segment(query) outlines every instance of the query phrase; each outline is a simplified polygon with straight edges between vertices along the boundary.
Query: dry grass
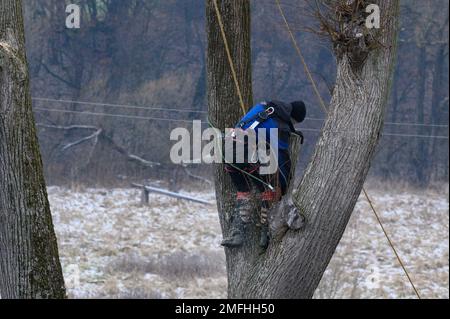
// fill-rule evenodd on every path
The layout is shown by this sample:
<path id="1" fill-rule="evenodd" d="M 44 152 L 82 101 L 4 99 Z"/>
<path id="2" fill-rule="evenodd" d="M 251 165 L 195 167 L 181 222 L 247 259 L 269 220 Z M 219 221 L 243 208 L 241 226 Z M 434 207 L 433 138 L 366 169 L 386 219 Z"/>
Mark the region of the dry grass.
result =
<path id="1" fill-rule="evenodd" d="M 216 275 L 222 276 L 225 271 L 225 263 L 223 255 L 216 252 L 206 252 L 203 254 L 189 254 L 185 252 L 179 251 L 168 255 L 159 257 L 151 256 L 144 258 L 133 255 L 121 257 L 120 259 L 114 261 L 108 268 L 108 272 L 112 274 L 117 272 L 124 273 L 132 273 L 155 274 L 171 279 L 177 278 L 187 280 L 204 277 L 212 277 Z"/>
<path id="2" fill-rule="evenodd" d="M 51 187 L 49 192 L 58 238 L 63 267 L 67 276 L 69 267 L 75 265 L 80 270 L 80 285 L 68 285 L 70 298 L 225 298 L 227 289 L 224 252 L 220 246 L 221 234 L 216 208 L 179 201 L 156 195 L 150 195 L 150 207 L 141 207 L 139 191 L 127 189 L 81 189 L 77 191 Z M 424 298 L 449 298 L 449 251 L 448 247 L 449 231 L 448 186 L 438 186 L 427 191 L 409 188 L 405 185 L 384 185 L 383 189 L 371 182 L 367 187 L 384 223 L 421 293 Z M 413 293 L 364 198 L 360 198 L 344 235 L 316 293 L 316 298 L 415 298 Z M 198 192 L 192 195 L 212 201 L 215 194 Z"/>
<path id="3" fill-rule="evenodd" d="M 449 251 L 448 247 L 449 231 L 448 193 L 445 187 L 436 187 L 425 191 L 395 184 L 387 185 L 382 191 L 372 183 L 368 188 L 382 221 L 421 295 L 425 298 L 449 298 Z M 344 235 L 315 295 L 316 298 L 416 298 L 415 294 L 381 230 L 371 210 L 364 198 L 360 198 Z"/>

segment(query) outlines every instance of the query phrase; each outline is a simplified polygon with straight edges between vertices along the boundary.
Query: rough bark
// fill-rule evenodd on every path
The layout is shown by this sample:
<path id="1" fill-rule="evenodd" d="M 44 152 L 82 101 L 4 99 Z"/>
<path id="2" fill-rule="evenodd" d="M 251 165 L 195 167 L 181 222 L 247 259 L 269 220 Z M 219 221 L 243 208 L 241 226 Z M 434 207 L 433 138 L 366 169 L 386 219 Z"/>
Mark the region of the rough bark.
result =
<path id="1" fill-rule="evenodd" d="M 446 50 L 447 46 L 444 44 L 440 44 L 437 50 L 437 54 L 434 65 L 433 80 L 432 90 L 431 115 L 431 121 L 433 125 L 441 125 L 441 115 L 442 113 L 440 109 L 442 101 L 447 97 L 442 93 L 445 92 L 444 86 L 445 84 L 444 75 L 446 56 Z M 442 142 L 437 140 L 438 139 L 433 139 L 430 154 L 432 155 L 428 157 L 429 165 L 431 167 L 440 167 L 435 155 L 439 154 L 438 150 Z M 433 126 L 431 135 L 436 136 L 439 134 L 439 127 Z M 433 175 L 435 176 L 440 173 L 435 171 Z"/>
<path id="2" fill-rule="evenodd" d="M 418 60 L 417 68 L 419 71 L 417 85 L 417 105 L 416 109 L 417 113 L 416 119 L 417 123 L 425 123 L 425 114 L 426 104 L 425 100 L 427 81 L 427 62 L 426 58 L 427 54 L 427 49 L 426 45 L 421 45 Z M 423 138 L 420 138 L 417 143 L 417 155 L 415 164 L 416 168 L 417 181 L 422 188 L 428 185 L 429 174 L 428 170 L 429 160 L 427 159 L 429 155 L 428 148 L 429 141 Z M 425 126 L 418 126 L 417 130 L 417 134 L 422 136 L 427 134 Z"/>
<path id="3" fill-rule="evenodd" d="M 341 238 L 361 191 L 381 133 L 394 64 L 397 32 L 398 0 L 374 1 L 380 6 L 383 22 L 383 29 L 377 36 L 378 46 L 371 46 L 363 60 L 354 58 L 354 48 L 342 49 L 342 43 L 337 56 L 337 80 L 329 109 L 330 113 L 309 165 L 300 184 L 295 189 L 294 202 L 297 209 L 306 219 L 306 225 L 299 230 L 288 229 L 281 238 L 272 241 L 266 252 L 261 252 L 257 247 L 257 228 L 251 227 L 244 248 L 226 250 L 230 298 L 311 298 Z M 239 103 L 232 82 L 230 73 L 211 1 L 207 1 L 208 37 L 208 97 L 211 119 L 221 128 L 234 124 L 238 117 Z M 248 21 L 247 1 L 223 0 L 221 6 L 235 61 L 247 102 L 251 101 L 251 83 L 248 79 L 250 74 L 249 47 L 250 26 L 242 21 Z M 231 195 L 232 187 L 219 166 L 216 171 L 216 188 L 219 201 L 219 212 L 224 233 L 228 231 L 228 217 L 234 203 Z M 281 209 L 290 211 L 292 207 L 286 204 Z M 356 40 L 351 43 L 362 43 L 355 33 Z M 355 60 L 360 62 L 355 68 Z M 247 53 L 241 51 L 247 49 Z"/>
<path id="4" fill-rule="evenodd" d="M 28 69 L 26 58 L 24 32 L 21 0 L 1 0 L 0 5 L 0 293 L 2 298 L 65 298 L 65 290 L 63 277 L 58 255 L 57 243 L 48 202 L 41 159 L 31 105 Z"/>
<path id="5" fill-rule="evenodd" d="M 240 107 L 238 95 L 233 80 L 218 22 L 216 14 L 212 0 L 206 0 L 206 9 L 208 45 L 207 52 L 207 69 L 209 118 L 212 125 L 222 130 L 232 127 L 243 115 Z M 239 1 L 231 0 L 218 0 L 219 7 L 223 20 L 224 26 L 244 101 L 248 108 L 252 103 L 251 49 L 250 44 L 250 0 Z M 245 278 L 246 270 L 240 272 L 239 268 L 245 269 L 250 266 L 257 250 L 258 233 L 256 227 L 250 227 L 247 233 L 249 245 L 245 245 L 244 249 L 237 251 L 226 250 L 229 288 L 229 295 L 232 296 L 239 282 Z M 229 177 L 224 172 L 223 165 L 216 165 L 215 170 L 215 176 L 216 194 L 221 225 L 223 233 L 227 234 L 229 230 L 231 213 L 235 203 L 232 195 L 234 190 Z"/>

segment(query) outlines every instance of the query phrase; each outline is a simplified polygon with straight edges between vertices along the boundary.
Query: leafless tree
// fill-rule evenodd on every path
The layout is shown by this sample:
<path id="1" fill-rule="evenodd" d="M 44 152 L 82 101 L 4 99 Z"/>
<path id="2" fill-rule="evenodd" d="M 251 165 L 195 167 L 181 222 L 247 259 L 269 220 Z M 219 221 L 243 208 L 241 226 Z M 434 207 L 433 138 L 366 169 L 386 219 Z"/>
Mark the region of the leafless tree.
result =
<path id="1" fill-rule="evenodd" d="M 31 105 L 31 98 L 29 90 L 29 77 L 25 49 L 25 41 L 22 11 L 22 2 L 18 0 L 1 0 L 0 5 L 0 293 L 3 298 L 66 298 L 62 271 L 58 255 L 57 240 L 54 232 L 43 172 L 42 164 Z"/>
<path id="2" fill-rule="evenodd" d="M 334 21 L 322 20 L 322 26 L 330 33 L 337 60 L 337 77 L 327 119 L 311 160 L 299 185 L 295 187 L 292 199 L 295 206 L 289 204 L 291 196 L 286 196 L 282 203 L 270 213 L 291 216 L 292 211 L 306 218 L 306 224 L 299 230 L 290 229 L 286 219 L 278 238 L 274 238 L 266 251 L 262 252 L 257 246 L 258 230 L 254 225 L 247 230 L 246 241 L 241 249 L 226 249 L 229 288 L 228 293 L 230 298 L 311 298 L 341 238 L 361 191 L 380 137 L 389 93 L 396 49 L 399 0 L 385 0 L 371 1 L 379 5 L 382 16 L 382 30 L 363 30 L 364 26 L 361 21 L 365 8 L 362 1 L 353 1 L 327 1 L 321 9 L 329 13 L 342 29 L 332 29 Z M 220 129 L 231 127 L 240 118 L 239 101 L 233 83 L 224 45 L 212 0 L 207 0 L 207 32 L 208 36 L 207 67 L 209 112 L 213 124 Z M 250 45 L 250 1 L 222 0 L 218 1 L 245 104 L 250 106 L 252 101 Z M 223 233 L 227 234 L 230 227 L 230 217 L 234 204 L 233 187 L 222 166 L 218 165 L 215 171 L 215 178 L 219 212 Z"/>

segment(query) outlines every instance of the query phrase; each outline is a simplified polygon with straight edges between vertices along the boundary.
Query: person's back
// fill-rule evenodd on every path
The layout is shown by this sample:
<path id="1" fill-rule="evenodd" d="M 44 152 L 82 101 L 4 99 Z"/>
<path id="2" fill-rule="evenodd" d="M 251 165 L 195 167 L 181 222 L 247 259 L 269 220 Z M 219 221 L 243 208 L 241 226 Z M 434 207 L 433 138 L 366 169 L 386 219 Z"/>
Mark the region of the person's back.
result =
<path id="1" fill-rule="evenodd" d="M 288 141 L 286 138 L 280 139 L 282 137 L 280 136 L 276 139 L 271 139 L 271 134 L 270 129 L 278 129 L 282 131 L 289 130 L 290 132 L 290 128 L 285 125 L 281 120 L 274 116 L 276 111 L 274 106 L 268 106 L 273 104 L 273 102 L 263 102 L 259 103 L 249 110 L 247 114 L 241 119 L 236 127 L 237 128 L 245 130 L 252 129 L 256 130 L 256 137 L 261 136 L 260 131 L 265 130 L 266 131 L 265 135 L 267 139 L 267 143 L 282 149 L 289 149 Z M 264 120 L 260 118 L 260 114 L 266 114 L 268 118 Z M 258 125 L 253 129 L 251 125 L 255 125 L 255 120 Z M 273 114 L 270 113 L 272 107 L 273 109 Z M 278 105 L 277 110 L 280 111 L 280 107 Z"/>

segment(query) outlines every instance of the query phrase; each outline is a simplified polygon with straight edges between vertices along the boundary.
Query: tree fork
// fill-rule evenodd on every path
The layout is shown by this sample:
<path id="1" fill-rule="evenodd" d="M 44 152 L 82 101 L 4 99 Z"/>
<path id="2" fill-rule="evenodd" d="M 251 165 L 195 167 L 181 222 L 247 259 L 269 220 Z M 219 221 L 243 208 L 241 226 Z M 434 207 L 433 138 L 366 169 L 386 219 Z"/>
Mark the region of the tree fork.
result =
<path id="1" fill-rule="evenodd" d="M 295 189 L 294 202 L 298 212 L 306 217 L 306 226 L 296 230 L 288 229 L 282 231 L 279 239 L 271 242 L 266 252 L 261 252 L 257 246 L 257 228 L 252 226 L 248 231 L 245 245 L 239 249 L 226 249 L 229 298 L 311 298 L 341 238 L 358 198 L 369 169 L 381 132 L 395 57 L 399 0 L 374 1 L 378 4 L 385 21 L 383 31 L 376 35 L 380 46 L 371 47 L 364 59 L 357 59 L 361 63 L 355 68 L 354 50 L 343 50 L 338 57 L 337 79 L 331 102 L 329 115 L 311 161 L 300 184 Z M 222 129 L 238 121 L 239 101 L 233 88 L 229 68 L 211 2 L 207 0 L 208 60 L 208 99 L 211 118 Z M 241 23 L 249 20 L 249 10 L 243 10 L 242 6 L 248 5 L 247 1 L 222 0 L 220 5 L 235 64 L 244 98 L 251 98 L 251 83 L 248 78 L 251 71 L 249 38 L 251 26 Z M 226 234 L 229 227 L 229 218 L 234 204 L 230 182 L 220 166 L 216 168 L 216 186 L 222 230 Z M 277 209 L 283 210 L 286 217 L 293 208 L 286 202 Z M 233 14 L 238 10 L 245 15 Z M 241 52 L 246 48 L 248 52 Z"/>

